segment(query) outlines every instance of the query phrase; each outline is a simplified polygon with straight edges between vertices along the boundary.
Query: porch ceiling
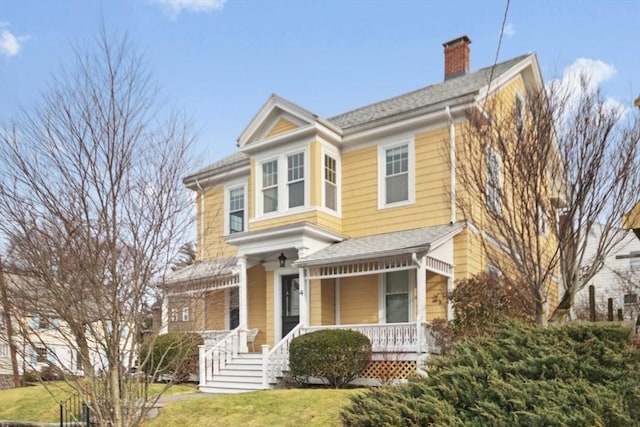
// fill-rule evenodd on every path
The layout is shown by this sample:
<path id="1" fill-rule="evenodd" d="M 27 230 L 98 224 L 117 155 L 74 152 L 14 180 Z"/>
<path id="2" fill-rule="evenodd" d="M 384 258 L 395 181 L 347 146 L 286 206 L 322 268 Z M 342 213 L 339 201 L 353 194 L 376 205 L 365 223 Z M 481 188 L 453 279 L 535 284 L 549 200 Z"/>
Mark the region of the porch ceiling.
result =
<path id="1" fill-rule="evenodd" d="M 414 254 L 426 254 L 435 249 L 456 235 L 465 227 L 465 222 L 428 227 L 417 229 L 348 239 L 341 242 L 336 243 L 300 259 L 294 265 L 305 268 L 322 266 L 341 265 L 347 263 L 359 263 Z"/>

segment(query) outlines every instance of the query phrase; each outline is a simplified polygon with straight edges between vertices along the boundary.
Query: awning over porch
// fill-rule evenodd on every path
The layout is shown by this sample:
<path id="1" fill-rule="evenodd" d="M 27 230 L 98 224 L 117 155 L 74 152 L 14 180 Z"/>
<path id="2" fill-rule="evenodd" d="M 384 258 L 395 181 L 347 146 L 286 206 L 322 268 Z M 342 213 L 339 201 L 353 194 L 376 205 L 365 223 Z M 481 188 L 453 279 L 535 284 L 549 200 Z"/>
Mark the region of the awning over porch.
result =
<path id="1" fill-rule="evenodd" d="M 452 268 L 452 259 L 442 259 L 447 257 L 439 256 L 437 249 L 448 243 L 467 225 L 463 221 L 455 224 L 449 224 L 348 239 L 331 245 L 297 261 L 295 265 L 309 270 L 309 278 L 318 278 L 341 277 L 347 275 L 369 274 L 382 271 L 388 271 L 396 269 L 405 269 L 416 261 L 412 257 L 426 256 L 427 269 L 450 277 Z"/>
<path id="2" fill-rule="evenodd" d="M 191 294 L 200 292 L 239 286 L 240 276 L 238 261 L 235 257 L 230 257 L 195 263 L 176 271 L 169 275 L 160 286 L 169 294 Z"/>

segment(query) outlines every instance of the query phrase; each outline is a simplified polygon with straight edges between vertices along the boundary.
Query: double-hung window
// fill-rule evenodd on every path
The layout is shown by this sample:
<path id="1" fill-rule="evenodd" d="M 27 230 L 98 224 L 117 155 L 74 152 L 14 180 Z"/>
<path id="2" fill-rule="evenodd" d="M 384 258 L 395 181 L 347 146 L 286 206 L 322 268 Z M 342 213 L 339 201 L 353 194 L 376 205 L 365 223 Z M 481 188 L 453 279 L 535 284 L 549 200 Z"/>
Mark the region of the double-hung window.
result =
<path id="1" fill-rule="evenodd" d="M 173 308 L 171 309 L 170 318 L 171 322 L 177 322 L 178 320 L 178 312 L 177 308 Z"/>
<path id="2" fill-rule="evenodd" d="M 229 234 L 236 233 L 244 231 L 245 203 L 244 187 L 240 187 L 229 190 Z"/>
<path id="3" fill-rule="evenodd" d="M 409 321 L 410 305 L 410 301 L 409 270 L 391 272 L 385 274 L 385 289 L 384 294 L 385 302 L 386 323 L 400 323 Z"/>
<path id="4" fill-rule="evenodd" d="M 288 197 L 288 207 L 292 208 L 304 205 L 305 196 L 304 191 L 304 153 L 296 153 L 287 157 L 287 175 Z"/>
<path id="5" fill-rule="evenodd" d="M 514 111 L 515 121 L 516 135 L 518 142 L 522 142 L 524 136 L 525 116 L 525 104 L 524 97 L 520 93 L 516 92 L 515 99 Z"/>
<path id="6" fill-rule="evenodd" d="M 337 212 L 337 163 L 336 159 L 328 155 L 324 155 L 324 167 L 325 201 L 325 207 L 326 207 Z"/>
<path id="7" fill-rule="evenodd" d="M 9 350 L 8 345 L 9 344 L 0 342 L 0 358 L 4 358 L 8 357 L 9 354 Z"/>
<path id="8" fill-rule="evenodd" d="M 184 322 L 188 322 L 190 319 L 190 311 L 189 307 L 183 307 L 182 310 L 182 321 Z"/>
<path id="9" fill-rule="evenodd" d="M 415 185 L 414 148 L 414 144 L 412 140 L 406 142 L 393 144 L 379 147 L 379 208 L 390 207 L 414 202 Z"/>
<path id="10" fill-rule="evenodd" d="M 486 155 L 487 176 L 486 197 L 488 209 L 493 213 L 497 215 L 501 215 L 502 193 L 501 170 L 501 157 L 497 150 L 490 146 L 487 146 Z"/>
<path id="11" fill-rule="evenodd" d="M 263 206 L 263 213 L 268 213 L 278 211 L 278 161 L 275 159 L 262 164 L 262 184 Z"/>

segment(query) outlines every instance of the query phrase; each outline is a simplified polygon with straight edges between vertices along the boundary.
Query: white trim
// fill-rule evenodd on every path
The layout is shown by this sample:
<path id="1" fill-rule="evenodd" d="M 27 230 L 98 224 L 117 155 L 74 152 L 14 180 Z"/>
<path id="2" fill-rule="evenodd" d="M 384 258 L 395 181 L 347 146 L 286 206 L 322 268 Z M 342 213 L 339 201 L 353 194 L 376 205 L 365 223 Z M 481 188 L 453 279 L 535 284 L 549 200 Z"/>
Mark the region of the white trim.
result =
<path id="1" fill-rule="evenodd" d="M 321 174 L 320 178 L 321 184 L 321 200 L 319 208 L 326 212 L 328 212 L 341 218 L 342 213 L 341 198 L 342 179 L 341 168 L 341 158 L 338 152 L 327 148 L 326 146 L 322 145 L 321 154 Z M 335 160 L 336 188 L 336 209 L 332 210 L 326 206 L 326 187 L 325 178 L 326 156 L 330 157 Z"/>
<path id="2" fill-rule="evenodd" d="M 415 140 L 413 136 L 411 138 L 402 140 L 389 144 L 382 144 L 378 145 L 378 209 L 384 209 L 410 205 L 415 203 Z M 401 147 L 407 145 L 408 161 L 407 179 L 408 183 L 408 200 L 390 203 L 386 203 L 386 151 L 392 149 Z"/>
<path id="3" fill-rule="evenodd" d="M 407 271 L 408 285 L 408 323 L 415 321 L 415 312 L 416 310 L 414 306 L 415 300 L 416 275 L 419 270 L 415 267 L 411 269 L 397 270 L 395 271 Z M 386 275 L 388 272 L 378 273 L 378 293 L 379 297 L 378 312 L 378 323 L 383 324 L 388 323 L 386 317 Z M 415 271 L 415 275 L 411 273 Z"/>
<path id="4" fill-rule="evenodd" d="M 248 180 L 242 180 L 242 182 L 238 182 L 230 183 L 224 187 L 224 235 L 232 234 L 230 228 L 230 192 L 237 189 L 242 188 L 243 190 L 243 204 L 244 204 L 243 208 L 244 212 L 243 219 L 243 228 L 242 232 L 247 231 L 248 221 Z"/>
<path id="5" fill-rule="evenodd" d="M 309 203 L 310 197 L 309 193 L 310 187 L 309 152 L 306 143 L 304 146 L 295 148 L 285 152 L 281 152 L 276 155 L 256 158 L 255 185 L 254 199 L 255 205 L 255 217 L 251 218 L 250 222 L 303 212 L 311 208 Z M 288 156 L 303 153 L 304 175 L 304 205 L 292 208 L 287 207 L 289 203 L 288 196 Z M 264 213 L 263 192 L 263 173 L 262 168 L 264 163 L 276 161 L 277 169 L 277 206 L 275 211 Z"/>

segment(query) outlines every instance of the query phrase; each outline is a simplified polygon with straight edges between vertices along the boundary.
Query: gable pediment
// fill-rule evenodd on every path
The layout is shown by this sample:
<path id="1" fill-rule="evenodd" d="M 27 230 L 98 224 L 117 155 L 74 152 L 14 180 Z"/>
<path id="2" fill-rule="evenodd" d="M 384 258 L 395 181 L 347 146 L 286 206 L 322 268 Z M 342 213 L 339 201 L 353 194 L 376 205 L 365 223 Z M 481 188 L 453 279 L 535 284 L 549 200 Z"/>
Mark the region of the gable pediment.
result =
<path id="1" fill-rule="evenodd" d="M 274 94 L 267 101 L 250 122 L 238 139 L 238 145 L 240 149 L 247 148 L 253 144 L 289 133 L 313 125 L 316 120 L 316 115 L 301 107 Z"/>

